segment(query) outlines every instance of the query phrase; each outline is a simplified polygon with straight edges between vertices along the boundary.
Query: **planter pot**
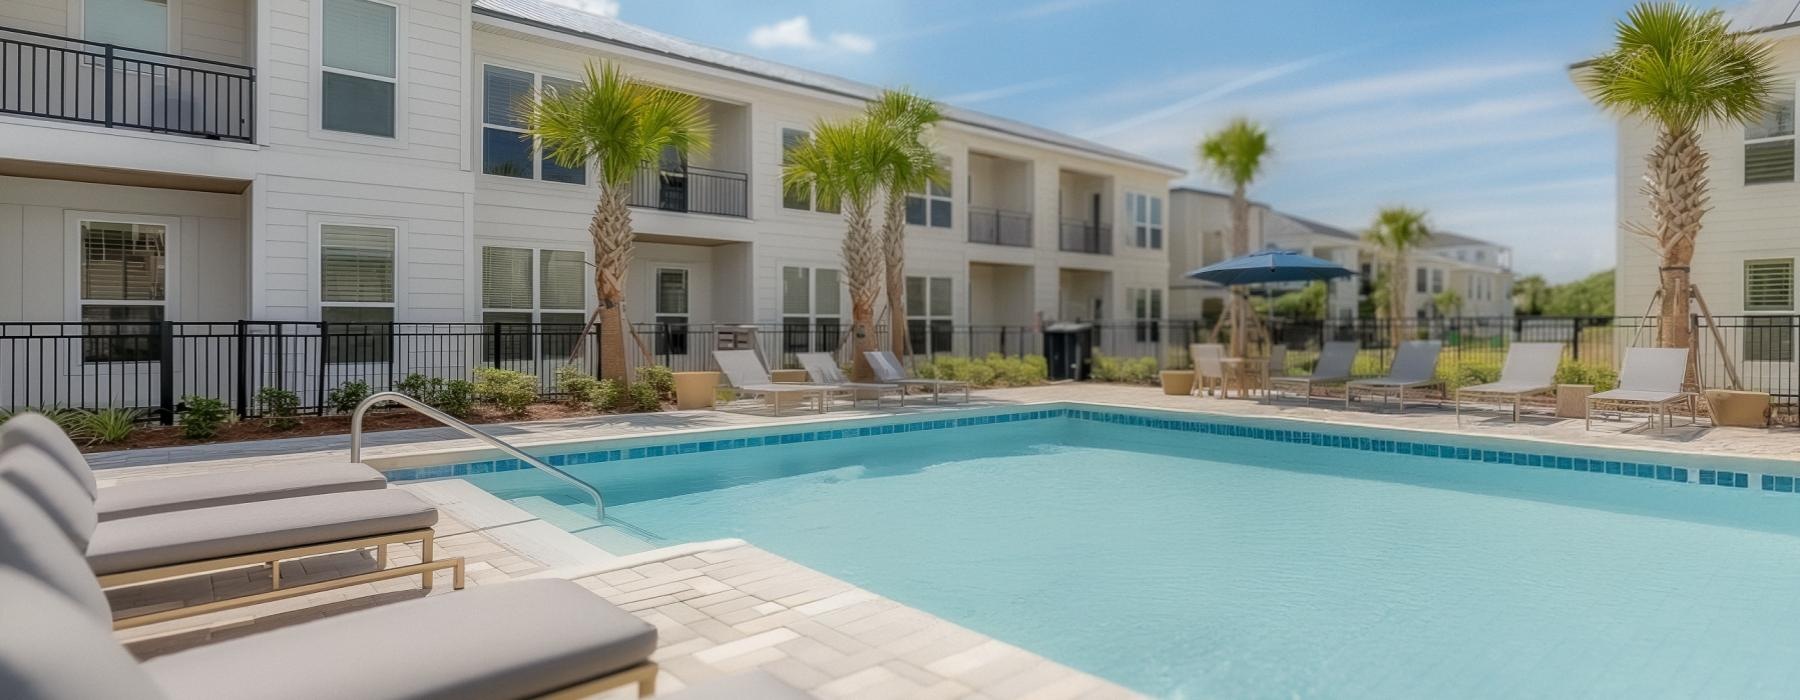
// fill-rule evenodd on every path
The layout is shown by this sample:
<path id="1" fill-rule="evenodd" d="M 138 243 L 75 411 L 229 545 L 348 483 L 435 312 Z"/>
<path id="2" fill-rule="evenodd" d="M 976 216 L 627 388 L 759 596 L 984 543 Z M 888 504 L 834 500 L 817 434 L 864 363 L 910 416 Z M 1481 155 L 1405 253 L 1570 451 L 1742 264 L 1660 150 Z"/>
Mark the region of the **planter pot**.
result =
<path id="1" fill-rule="evenodd" d="M 1771 398 L 1768 393 L 1724 390 L 1705 390 L 1704 394 L 1714 425 L 1724 427 L 1744 427 L 1767 428 L 1771 409 Z"/>
<path id="2" fill-rule="evenodd" d="M 1587 418 L 1586 398 L 1594 393 L 1592 385 L 1562 384 L 1557 387 L 1556 397 L 1557 401 L 1556 416 L 1567 418 Z"/>
<path id="3" fill-rule="evenodd" d="M 697 371 L 695 372 L 674 372 L 674 376 L 677 404 L 677 409 L 684 410 L 710 408 L 714 406 L 720 372 Z"/>
<path id="4" fill-rule="evenodd" d="M 1192 393 L 1195 376 L 1194 370 L 1165 370 L 1160 373 L 1162 391 L 1167 395 L 1187 395 Z"/>

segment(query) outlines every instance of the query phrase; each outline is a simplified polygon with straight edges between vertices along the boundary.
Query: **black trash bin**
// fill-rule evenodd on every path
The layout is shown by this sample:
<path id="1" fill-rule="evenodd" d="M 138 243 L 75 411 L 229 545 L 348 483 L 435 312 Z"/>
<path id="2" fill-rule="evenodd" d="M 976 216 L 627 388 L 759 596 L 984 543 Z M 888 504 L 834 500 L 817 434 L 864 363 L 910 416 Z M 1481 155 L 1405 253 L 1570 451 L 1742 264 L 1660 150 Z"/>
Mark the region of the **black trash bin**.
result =
<path id="1" fill-rule="evenodd" d="M 1090 374 L 1095 333 L 1093 325 L 1088 323 L 1066 322 L 1051 324 L 1044 329 L 1044 346 L 1050 380 L 1085 380 Z"/>

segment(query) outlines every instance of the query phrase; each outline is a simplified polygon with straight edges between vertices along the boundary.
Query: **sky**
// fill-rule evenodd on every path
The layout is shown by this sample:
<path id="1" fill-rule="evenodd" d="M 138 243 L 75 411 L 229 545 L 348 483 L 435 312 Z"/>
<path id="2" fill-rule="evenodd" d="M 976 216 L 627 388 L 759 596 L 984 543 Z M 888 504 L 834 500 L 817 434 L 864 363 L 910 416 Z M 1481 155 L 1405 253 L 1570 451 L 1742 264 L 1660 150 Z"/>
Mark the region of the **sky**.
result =
<path id="1" fill-rule="evenodd" d="M 1567 75 L 1568 65 L 1604 51 L 1630 0 L 1235 0 L 760 0 L 563 0 L 686 39 L 883 86 L 911 88 L 941 101 L 1065 131 L 1190 169 L 1182 184 L 1221 187 L 1195 165 L 1195 146 L 1205 133 L 1240 115 L 1267 125 L 1275 153 L 1251 191 L 1253 198 L 1282 210 L 1360 232 L 1381 206 L 1400 204 L 1426 209 L 1434 227 L 1511 245 L 1515 270 L 1561 282 L 1612 267 L 1615 256 L 1615 121 L 1589 104 Z"/>

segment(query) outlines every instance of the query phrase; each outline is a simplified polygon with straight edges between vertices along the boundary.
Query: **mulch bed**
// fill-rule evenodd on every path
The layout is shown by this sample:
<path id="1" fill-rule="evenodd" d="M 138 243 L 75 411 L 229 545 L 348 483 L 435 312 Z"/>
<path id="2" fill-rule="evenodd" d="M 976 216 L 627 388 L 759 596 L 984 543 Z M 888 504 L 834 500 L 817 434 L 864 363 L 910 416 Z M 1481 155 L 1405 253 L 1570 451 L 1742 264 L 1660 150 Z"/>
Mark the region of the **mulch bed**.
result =
<path id="1" fill-rule="evenodd" d="M 335 415 L 320 417 L 298 417 L 299 425 L 287 430 L 271 429 L 261 418 L 236 421 L 223 425 L 212 439 L 192 440 L 182 437 L 180 426 L 147 426 L 138 428 L 126 441 L 109 444 L 94 444 L 83 447 L 84 452 L 106 452 L 120 450 L 199 445 L 247 441 L 349 434 L 350 430 L 350 415 Z M 539 403 L 531 406 L 523 416 L 514 415 L 489 407 L 478 407 L 463 421 L 474 424 L 533 421 L 596 415 L 604 412 L 557 403 Z M 364 418 L 364 431 L 370 432 L 439 427 L 439 422 L 406 409 L 373 410 Z"/>

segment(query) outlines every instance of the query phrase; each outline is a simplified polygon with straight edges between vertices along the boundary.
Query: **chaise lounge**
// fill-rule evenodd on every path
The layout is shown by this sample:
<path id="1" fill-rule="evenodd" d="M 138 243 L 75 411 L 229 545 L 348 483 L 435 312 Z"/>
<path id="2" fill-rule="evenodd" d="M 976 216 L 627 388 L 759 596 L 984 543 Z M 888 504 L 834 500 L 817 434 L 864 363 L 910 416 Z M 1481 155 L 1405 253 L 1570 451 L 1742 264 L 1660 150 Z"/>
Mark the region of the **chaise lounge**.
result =
<path id="1" fill-rule="evenodd" d="M 882 393 L 893 392 L 897 394 L 900 404 L 904 405 L 906 389 L 898 384 L 853 382 L 846 377 L 831 354 L 819 352 L 797 353 L 796 357 L 805 369 L 813 383 L 832 386 L 841 391 L 848 393 L 854 406 L 863 392 L 873 392 L 878 406 Z"/>
<path id="2" fill-rule="evenodd" d="M 1526 397 L 1555 391 L 1555 375 L 1561 360 L 1564 346 L 1560 343 L 1514 343 L 1509 349 L 1497 381 L 1456 389 L 1455 397 L 1457 424 L 1461 424 L 1462 406 L 1465 396 L 1478 400 L 1510 400 L 1512 407 L 1512 421 L 1519 421 L 1521 401 Z"/>
<path id="3" fill-rule="evenodd" d="M 1639 408 L 1645 410 L 1660 432 L 1672 421 L 1670 407 L 1683 401 L 1688 403 L 1690 418 L 1695 412 L 1694 397 L 1682 388 L 1688 360 L 1688 350 L 1684 348 L 1628 348 L 1625 353 L 1617 387 L 1609 391 L 1593 394 L 1588 397 L 1584 428 L 1591 430 L 1593 412 L 1604 409 Z"/>
<path id="4" fill-rule="evenodd" d="M 1443 344 L 1439 341 L 1407 341 L 1402 343 L 1387 376 L 1378 378 L 1353 380 L 1346 383 L 1345 407 L 1349 408 L 1354 397 L 1358 392 L 1382 395 L 1384 401 L 1389 394 L 1397 396 L 1399 412 L 1405 412 L 1405 391 L 1444 385 L 1436 376 L 1437 366 Z"/>
<path id="5" fill-rule="evenodd" d="M 714 352 L 715 360 L 726 377 L 729 384 L 737 391 L 748 395 L 770 397 L 776 415 L 780 414 L 784 397 L 798 397 L 816 399 L 818 412 L 825 413 L 829 399 L 829 394 L 839 389 L 831 385 L 794 383 L 790 384 L 775 383 L 753 350 L 720 350 Z"/>
<path id="6" fill-rule="evenodd" d="M 1306 376 L 1270 376 L 1268 395 L 1272 403 L 1277 396 L 1277 390 L 1286 387 L 1301 395 L 1304 403 L 1309 403 L 1314 385 L 1341 384 L 1349 381 L 1354 360 L 1358 350 L 1358 343 L 1347 341 L 1326 342 L 1312 372 Z"/>
<path id="7" fill-rule="evenodd" d="M 970 395 L 970 385 L 966 382 L 954 380 L 913 378 L 909 377 L 897 357 L 890 351 L 865 351 L 865 358 L 870 364 L 879 381 L 898 385 L 904 388 L 915 386 L 925 387 L 931 390 L 934 404 L 939 402 L 942 390 L 946 388 L 954 389 L 961 388 L 964 394 L 964 402 L 968 402 Z"/>

